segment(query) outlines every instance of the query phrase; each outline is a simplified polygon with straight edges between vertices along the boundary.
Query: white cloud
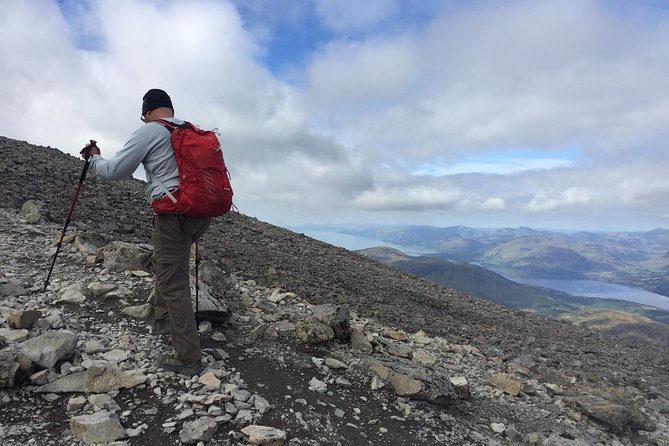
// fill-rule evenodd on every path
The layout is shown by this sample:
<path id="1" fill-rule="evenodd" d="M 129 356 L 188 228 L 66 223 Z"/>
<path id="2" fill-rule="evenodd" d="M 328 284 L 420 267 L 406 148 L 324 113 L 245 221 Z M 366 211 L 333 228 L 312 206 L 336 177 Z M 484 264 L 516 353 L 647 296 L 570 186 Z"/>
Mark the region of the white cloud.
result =
<path id="1" fill-rule="evenodd" d="M 209 128 L 218 126 L 241 210 L 273 222 L 289 223 L 354 218 L 439 223 L 514 222 L 525 224 L 565 223 L 596 225 L 611 216 L 621 225 L 638 225 L 640 216 L 657 227 L 667 222 L 664 210 L 669 208 L 669 181 L 666 174 L 669 133 L 669 59 L 662 56 L 669 45 L 669 18 L 659 9 L 647 15 L 635 4 L 582 0 L 443 2 L 425 9 L 444 11 L 424 22 L 411 21 L 415 1 L 268 2 L 96 0 L 66 3 L 71 15 L 65 20 L 55 0 L 4 0 L 0 24 L 0 135 L 56 147 L 74 155 L 90 137 L 99 141 L 105 156 L 112 156 L 139 124 L 140 97 L 151 87 L 165 88 L 171 95 L 178 115 Z M 331 41 L 318 43 L 304 66 L 292 65 L 300 82 L 288 84 L 263 64 L 275 33 L 285 21 L 295 28 L 318 16 L 326 30 L 316 30 L 320 38 L 335 33 Z"/>
<path id="2" fill-rule="evenodd" d="M 502 210 L 506 208 L 506 203 L 504 199 L 497 197 L 492 197 L 485 200 L 481 205 L 481 210 Z"/>
<path id="3" fill-rule="evenodd" d="M 577 142 L 597 154 L 614 151 L 623 154 L 632 144 L 661 141 L 667 134 L 665 123 L 669 118 L 669 87 L 664 79 L 669 61 L 655 56 L 669 41 L 665 27 L 621 17 L 605 9 L 600 2 L 567 0 L 540 2 L 518 1 L 499 3 L 495 2 L 440 17 L 421 32 L 409 32 L 382 40 L 344 41 L 319 53 L 308 70 L 310 81 L 308 95 L 316 100 L 330 117 L 332 132 L 355 135 L 357 144 L 420 159 L 428 159 L 439 154 L 504 147 L 527 147 L 552 148 Z M 361 103 L 355 98 L 371 96 L 375 100 Z M 369 82 L 370 72 L 377 72 L 377 82 Z M 394 54 L 391 62 L 385 62 L 384 54 Z"/>
<path id="4" fill-rule="evenodd" d="M 593 200 L 593 191 L 576 187 L 570 187 L 556 196 L 548 196 L 544 193 L 540 193 L 534 196 L 531 202 L 527 204 L 526 209 L 531 212 L 539 212 L 552 211 L 576 205 L 582 205 L 587 204 Z"/>
<path id="5" fill-rule="evenodd" d="M 377 188 L 373 190 L 363 192 L 354 199 L 352 203 L 354 207 L 372 211 L 412 211 L 430 209 L 438 209 L 442 210 L 449 209 L 455 206 L 462 195 L 460 191 L 456 189 L 450 190 L 445 190 L 432 187 L 407 185 L 405 188 L 398 187 L 394 188 Z"/>

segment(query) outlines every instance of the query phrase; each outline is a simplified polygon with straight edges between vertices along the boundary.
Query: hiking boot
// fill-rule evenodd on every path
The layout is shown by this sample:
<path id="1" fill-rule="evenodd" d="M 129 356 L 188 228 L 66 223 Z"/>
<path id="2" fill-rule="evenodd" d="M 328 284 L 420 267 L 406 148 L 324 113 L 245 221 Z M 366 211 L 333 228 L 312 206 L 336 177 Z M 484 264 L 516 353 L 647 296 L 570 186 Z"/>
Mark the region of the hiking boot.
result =
<path id="1" fill-rule="evenodd" d="M 192 362 L 184 362 L 178 360 L 171 355 L 162 354 L 157 357 L 157 365 L 165 370 L 189 376 L 198 375 L 205 369 L 200 359 Z"/>
<path id="2" fill-rule="evenodd" d="M 152 333 L 155 335 L 167 335 L 171 334 L 170 322 L 168 318 L 164 319 L 154 320 L 152 328 Z"/>

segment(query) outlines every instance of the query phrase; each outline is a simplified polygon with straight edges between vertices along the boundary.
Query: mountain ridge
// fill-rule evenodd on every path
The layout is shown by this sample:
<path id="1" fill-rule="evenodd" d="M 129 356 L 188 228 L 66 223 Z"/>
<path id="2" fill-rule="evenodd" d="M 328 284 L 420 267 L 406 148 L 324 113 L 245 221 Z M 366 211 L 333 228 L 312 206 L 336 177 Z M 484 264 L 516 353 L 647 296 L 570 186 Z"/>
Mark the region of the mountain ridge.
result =
<path id="1" fill-rule="evenodd" d="M 462 262 L 452 262 L 438 257 L 423 255 L 408 255 L 397 249 L 385 247 L 375 247 L 355 251 L 366 256 L 395 267 L 405 272 L 424 278 L 467 294 L 516 309 L 530 311 L 549 316 L 584 324 L 596 328 L 603 328 L 604 332 L 629 337 L 636 340 L 654 342 L 669 346 L 669 311 L 630 302 L 612 299 L 579 297 L 555 291 L 519 284 L 483 267 Z M 607 319 L 608 323 L 604 327 L 591 323 L 593 318 Z"/>
<path id="2" fill-rule="evenodd" d="M 408 226 L 404 227 L 374 227 L 357 230 L 347 229 L 342 232 L 375 238 L 401 246 L 417 246 L 449 260 L 494 265 L 516 269 L 529 277 L 551 277 L 565 279 L 583 279 L 598 280 L 640 288 L 663 295 L 669 295 L 669 260 L 667 247 L 669 243 L 669 230 L 659 228 L 652 231 L 612 232 L 557 232 L 527 228 L 478 229 L 459 226 L 442 228 L 427 226 Z"/>

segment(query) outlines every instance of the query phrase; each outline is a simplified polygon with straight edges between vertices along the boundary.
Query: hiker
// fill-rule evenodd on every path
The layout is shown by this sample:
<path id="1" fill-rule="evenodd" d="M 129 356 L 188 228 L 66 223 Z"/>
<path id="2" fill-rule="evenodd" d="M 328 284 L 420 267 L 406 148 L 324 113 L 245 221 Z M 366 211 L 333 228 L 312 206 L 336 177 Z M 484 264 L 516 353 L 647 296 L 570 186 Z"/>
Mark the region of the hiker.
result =
<path id="1" fill-rule="evenodd" d="M 201 361 L 202 355 L 196 322 L 192 306 L 189 277 L 189 265 L 191 245 L 203 235 L 209 226 L 211 218 L 194 218 L 175 212 L 158 214 L 154 212 L 152 238 L 154 248 L 155 294 L 153 302 L 155 318 L 153 325 L 154 334 L 171 334 L 175 355 L 159 355 L 156 364 L 164 369 L 191 376 L 201 373 L 203 369 Z M 145 124 L 136 130 L 121 150 L 112 159 L 104 159 L 93 140 L 87 146 L 90 150 L 82 156 L 87 159 L 90 155 L 90 165 L 100 177 L 110 180 L 118 180 L 131 176 L 140 164 L 144 165 L 147 181 L 146 192 L 150 203 L 179 192 L 180 176 L 171 139 L 171 132 L 157 120 L 164 120 L 179 126 L 185 122 L 174 117 L 174 110 L 170 96 L 162 89 L 150 89 L 143 97 L 141 119 Z"/>

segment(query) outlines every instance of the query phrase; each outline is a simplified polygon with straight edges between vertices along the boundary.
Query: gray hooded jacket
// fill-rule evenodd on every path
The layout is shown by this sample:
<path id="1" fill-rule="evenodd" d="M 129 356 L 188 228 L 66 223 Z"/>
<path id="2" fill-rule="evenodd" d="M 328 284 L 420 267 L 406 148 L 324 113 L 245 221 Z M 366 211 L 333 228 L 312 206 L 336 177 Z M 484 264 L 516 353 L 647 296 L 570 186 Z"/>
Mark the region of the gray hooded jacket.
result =
<path id="1" fill-rule="evenodd" d="M 164 190 L 160 183 L 162 182 L 167 189 L 179 186 L 179 173 L 172 145 L 170 132 L 162 124 L 155 122 L 148 122 L 134 132 L 123 148 L 112 159 L 105 159 L 99 155 L 94 155 L 91 159 L 91 166 L 100 177 L 110 180 L 117 180 L 131 176 L 140 164 L 143 164 L 146 174 L 147 181 L 146 192 L 149 203 L 154 199 L 164 194 Z M 181 125 L 184 121 L 176 118 L 168 118 L 165 120 Z"/>

